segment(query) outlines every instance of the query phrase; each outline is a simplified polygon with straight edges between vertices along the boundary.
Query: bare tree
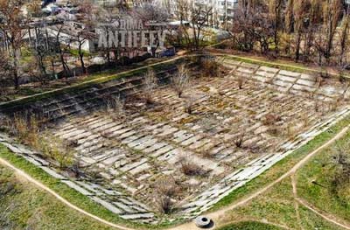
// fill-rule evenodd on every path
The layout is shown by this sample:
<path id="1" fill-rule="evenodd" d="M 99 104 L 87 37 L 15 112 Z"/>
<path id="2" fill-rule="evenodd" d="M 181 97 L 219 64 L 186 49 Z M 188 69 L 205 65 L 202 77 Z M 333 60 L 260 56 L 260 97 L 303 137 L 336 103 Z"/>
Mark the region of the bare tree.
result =
<path id="1" fill-rule="evenodd" d="M 98 13 L 98 9 L 95 9 L 93 2 L 90 0 L 81 0 L 83 1 L 78 1 L 77 0 L 76 5 L 80 6 L 81 9 L 84 16 L 77 21 L 83 24 L 83 28 L 79 30 L 76 30 L 72 35 L 70 39 L 71 39 L 70 44 L 75 43 L 78 49 L 78 52 L 79 60 L 81 64 L 82 71 L 85 75 L 87 72 L 84 60 L 84 56 L 86 52 L 84 49 L 85 45 L 89 44 L 90 40 L 96 39 L 96 35 L 93 33 L 93 29 L 96 25 L 96 18 L 97 20 L 95 13 Z"/>
<path id="2" fill-rule="evenodd" d="M 350 16 L 347 12 L 343 17 L 340 29 L 340 33 L 339 46 L 340 51 L 339 58 L 339 62 L 342 66 L 347 65 L 346 56 L 348 49 L 349 38 L 348 37 L 350 29 Z"/>
<path id="3" fill-rule="evenodd" d="M 330 59 L 332 55 L 334 40 L 338 23 L 342 12 L 342 0 L 327 0 L 323 2 L 323 25 L 319 28 L 318 35 L 315 41 L 315 47 L 318 53 L 318 63 L 322 65 L 322 58 L 325 58 L 327 64 L 330 64 Z"/>
<path id="4" fill-rule="evenodd" d="M 135 7 L 133 10 L 133 15 L 145 22 L 151 21 L 162 22 L 166 22 L 169 18 L 168 9 L 165 9 L 164 6 L 160 5 L 156 5 L 155 3 L 149 2 L 144 2 L 143 4 L 138 7 Z"/>
<path id="5" fill-rule="evenodd" d="M 279 49 L 279 40 L 278 33 L 280 28 L 281 28 L 282 15 L 282 10 L 283 2 L 285 1 L 279 0 L 270 0 L 269 3 L 269 18 L 271 23 L 271 27 L 273 35 L 273 39 L 275 47 L 274 46 L 276 56 L 278 55 Z"/>
<path id="6" fill-rule="evenodd" d="M 86 44 L 90 41 L 88 40 L 93 37 L 93 34 L 86 30 L 80 30 L 82 31 L 77 31 L 76 34 L 72 35 L 71 38 L 70 42 L 71 44 L 73 43 L 77 44 L 78 50 L 78 54 L 81 65 L 82 70 L 85 75 L 87 73 L 84 60 L 84 56 L 86 52 L 83 48 L 85 44 Z"/>
<path id="7" fill-rule="evenodd" d="M 12 80 L 9 76 L 11 73 L 12 72 L 9 58 L 7 52 L 4 51 L 6 50 L 0 49 L 0 86 L 2 90 L 0 92 L 1 97 L 2 95 L 6 96 L 7 92 L 6 90 L 5 90 L 7 86 L 12 85 Z"/>
<path id="8" fill-rule="evenodd" d="M 205 4 L 193 1 L 194 0 L 185 1 L 187 0 L 177 0 L 178 12 L 181 24 L 180 33 L 184 42 L 186 43 L 187 49 L 194 50 L 198 50 L 203 47 L 203 43 L 207 36 L 207 34 L 205 31 L 205 27 L 208 26 L 213 15 L 213 7 L 209 4 Z M 189 22 L 191 28 L 189 28 L 187 24 L 183 23 L 186 21 Z"/>
<path id="9" fill-rule="evenodd" d="M 208 25 L 210 17 L 212 16 L 213 12 L 213 7 L 205 4 L 195 4 L 197 5 L 193 5 L 191 11 L 190 22 L 192 26 L 192 31 L 193 41 L 194 39 L 193 45 L 195 50 L 198 50 L 204 45 L 202 44 L 205 38 L 204 29 L 205 26 Z"/>
<path id="10" fill-rule="evenodd" d="M 260 51 L 265 54 L 268 54 L 270 47 L 275 41 L 276 31 L 274 27 L 275 22 L 271 19 L 269 15 L 267 6 L 263 4 L 240 4 L 236 9 L 234 14 L 232 31 L 233 33 L 233 38 L 234 46 L 241 50 L 246 51 L 252 51 L 256 43 L 260 47 Z"/>
<path id="11" fill-rule="evenodd" d="M 0 16 L 1 14 L 0 30 L 4 36 L 6 41 L 9 46 L 10 50 L 11 61 L 12 67 L 12 75 L 15 89 L 19 89 L 20 85 L 19 78 L 19 74 L 20 68 L 19 66 L 20 50 L 24 42 L 24 37 L 27 32 L 26 27 L 28 22 L 28 18 L 25 18 L 21 11 L 21 9 L 27 1 L 21 0 L 0 0 Z"/>
<path id="12" fill-rule="evenodd" d="M 69 44 L 71 40 L 62 35 L 64 29 L 64 25 L 62 23 L 61 25 L 57 25 L 53 27 L 53 31 L 54 29 L 56 31 L 55 36 L 55 42 L 57 46 L 58 54 L 62 67 L 65 77 L 69 76 L 71 73 L 69 66 L 68 66 L 66 61 L 65 56 L 68 51 Z"/>

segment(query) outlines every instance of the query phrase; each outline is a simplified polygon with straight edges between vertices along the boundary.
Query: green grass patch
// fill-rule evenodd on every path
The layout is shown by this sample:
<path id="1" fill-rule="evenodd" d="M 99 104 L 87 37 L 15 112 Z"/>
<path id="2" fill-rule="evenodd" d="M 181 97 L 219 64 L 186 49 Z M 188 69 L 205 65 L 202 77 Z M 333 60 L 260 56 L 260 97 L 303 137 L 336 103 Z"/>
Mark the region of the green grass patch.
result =
<path id="1" fill-rule="evenodd" d="M 93 229 L 108 230 L 113 228 L 108 227 L 80 214 L 74 210 L 67 207 L 56 199 L 56 198 L 27 182 L 22 180 L 10 169 L 0 166 L 0 198 L 0 229 L 31 229 L 44 230 L 48 229 L 63 230 L 69 229 L 80 230 Z M 4 152 L 3 148 L 1 148 L 0 152 Z"/>
<path id="2" fill-rule="evenodd" d="M 79 57 L 79 50 L 77 49 L 70 49 L 69 51 L 71 55 L 75 57 Z M 88 51 L 82 50 L 83 55 L 85 56 L 89 56 L 90 54 Z"/>
<path id="3" fill-rule="evenodd" d="M 326 131 L 320 134 L 312 140 L 305 145 L 298 149 L 288 156 L 277 163 L 271 168 L 256 178 L 252 180 L 245 185 L 235 190 L 215 204 L 213 208 L 209 211 L 217 210 L 225 206 L 229 205 L 233 202 L 247 195 L 272 182 L 277 179 L 289 170 L 298 162 L 308 154 L 332 138 L 342 129 L 347 126 L 350 122 L 350 117 L 347 117 L 342 120 Z"/>
<path id="4" fill-rule="evenodd" d="M 339 194 L 334 186 L 333 182 L 336 176 L 335 172 L 337 152 L 334 150 L 337 145 L 346 145 L 350 139 L 350 131 L 345 136 L 336 143 L 328 148 L 325 149 L 313 158 L 302 168 L 297 172 L 298 188 L 298 192 L 299 196 L 306 200 L 325 212 L 330 213 L 350 222 L 350 184 L 343 184 L 341 190 L 342 192 Z M 350 155 L 350 150 L 347 148 L 347 154 Z"/>
<path id="5" fill-rule="evenodd" d="M 335 230 L 342 229 L 337 226 L 330 223 L 308 209 L 300 205 L 296 210 L 295 202 L 292 190 L 291 178 L 286 178 L 265 193 L 262 194 L 245 205 L 237 208 L 226 213 L 225 218 L 221 221 L 222 223 L 240 220 L 258 220 L 262 222 L 272 223 L 267 227 L 283 226 L 289 229 L 302 229 L 309 230 L 320 229 Z M 253 227 L 247 229 L 256 229 L 249 224 L 248 227 Z M 242 229 L 236 227 L 232 229 Z M 279 229 L 282 227 L 277 227 L 275 228 Z M 260 229 L 258 225 L 256 228 Z"/>
<path id="6" fill-rule="evenodd" d="M 111 222 L 124 224 L 124 225 L 137 228 L 146 229 L 150 226 L 127 221 L 119 217 L 115 214 L 106 209 L 89 198 L 85 196 L 64 184 L 60 182 L 60 180 L 54 178 L 38 167 L 28 162 L 23 158 L 7 150 L 8 149 L 0 144 L 0 157 L 6 160 L 16 167 L 22 170 L 34 178 L 41 182 L 59 194 L 64 198 L 73 204 L 89 212 L 90 213 L 100 217 Z M 152 226 L 153 229 L 157 226 Z"/>
<path id="7" fill-rule="evenodd" d="M 278 230 L 283 229 L 278 227 L 262 223 L 258 222 L 249 221 L 245 222 L 241 222 L 233 224 L 219 228 L 219 230 Z"/>
<path id="8" fill-rule="evenodd" d="M 88 197 L 83 195 L 65 184 L 60 182 L 60 180 L 54 178 L 48 174 L 40 168 L 30 163 L 20 156 L 15 154 L 10 151 L 4 146 L 0 144 L 0 157 L 4 159 L 9 162 L 17 168 L 22 170 L 32 177 L 39 181 L 57 193 L 62 197 L 69 201 L 69 202 L 86 211 L 103 219 L 113 223 L 120 224 L 138 229 L 162 229 L 179 224 L 186 222 L 187 221 L 181 218 L 173 219 L 170 221 L 165 220 L 159 224 L 152 225 L 135 222 L 128 221 L 119 217 L 119 216 L 93 201 Z"/>

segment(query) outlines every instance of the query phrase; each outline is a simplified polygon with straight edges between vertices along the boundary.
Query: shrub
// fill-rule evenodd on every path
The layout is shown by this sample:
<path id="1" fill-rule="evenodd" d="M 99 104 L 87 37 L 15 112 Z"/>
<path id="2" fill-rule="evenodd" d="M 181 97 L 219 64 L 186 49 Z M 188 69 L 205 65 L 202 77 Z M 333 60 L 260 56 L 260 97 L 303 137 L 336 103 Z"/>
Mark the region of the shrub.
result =
<path id="1" fill-rule="evenodd" d="M 264 117 L 262 122 L 263 122 L 264 125 L 268 125 L 270 126 L 274 125 L 278 122 L 282 120 L 282 118 L 280 116 L 270 113 L 268 114 Z"/>
<path id="2" fill-rule="evenodd" d="M 31 146 L 35 148 L 39 147 L 39 130 L 40 132 L 39 125 L 39 120 L 36 116 L 32 115 L 29 116 L 29 118 L 16 114 L 14 116 L 13 123 L 8 123 L 8 127 L 9 126 L 12 133 L 13 134 L 23 143 Z"/>
<path id="3" fill-rule="evenodd" d="M 143 93 L 147 104 L 153 104 L 153 99 L 152 94 L 153 96 L 154 91 L 158 84 L 158 80 L 155 73 L 152 69 L 148 69 L 148 70 L 145 76 L 144 77 L 144 82 Z"/>
<path id="4" fill-rule="evenodd" d="M 181 98 L 184 90 L 188 87 L 189 83 L 190 76 L 189 75 L 189 71 L 185 65 L 183 64 L 178 66 L 178 72 L 173 76 L 172 81 L 172 86 L 179 98 Z"/>
<path id="5" fill-rule="evenodd" d="M 200 69 L 202 73 L 204 76 L 217 77 L 219 76 L 219 69 L 220 71 L 219 64 L 213 59 L 203 59 L 205 60 L 201 60 L 200 65 Z"/>
<path id="6" fill-rule="evenodd" d="M 238 79 L 238 87 L 239 89 L 243 89 L 243 86 L 245 82 L 245 80 L 243 76 L 240 75 L 236 77 L 238 77 L 237 81 Z"/>
<path id="7" fill-rule="evenodd" d="M 182 173 L 188 176 L 203 176 L 208 172 L 191 160 L 189 156 L 180 156 L 179 162 L 180 164 L 180 168 Z"/>
<path id="8" fill-rule="evenodd" d="M 33 148 L 39 151 L 44 157 L 49 159 L 57 163 L 57 166 L 61 168 L 68 168 L 72 166 L 75 153 L 72 149 L 71 142 L 65 142 L 57 137 L 50 135 L 46 133 L 40 134 L 40 127 L 39 129 L 40 120 L 36 116 L 32 115 L 27 119 L 24 117 L 19 115 L 15 115 L 13 120 L 12 129 L 13 134 L 17 136 L 21 143 L 28 145 Z"/>
<path id="9" fill-rule="evenodd" d="M 191 97 L 189 98 L 187 98 L 185 102 L 185 112 L 189 114 L 192 114 L 193 110 L 193 107 L 195 103 L 195 99 Z"/>
<path id="10" fill-rule="evenodd" d="M 158 205 L 160 212 L 167 214 L 168 214 L 172 212 L 174 203 L 172 201 L 172 197 L 174 197 L 177 193 L 179 191 L 178 186 L 173 178 L 169 176 L 162 178 L 156 182 L 156 201 Z"/>
<path id="11" fill-rule="evenodd" d="M 237 148 L 242 148 L 243 143 L 245 135 L 245 134 L 246 133 L 243 132 L 239 133 L 234 141 L 234 143 Z"/>
<path id="12" fill-rule="evenodd" d="M 56 163 L 58 167 L 62 169 L 66 169 L 72 167 L 74 164 L 74 160 L 75 152 L 69 147 L 67 143 L 57 137 L 47 134 L 40 138 L 40 146 L 38 150 L 46 157 L 51 160 L 52 160 Z"/>
<path id="13" fill-rule="evenodd" d="M 126 56 L 122 56 L 119 60 L 120 64 L 123 65 L 127 66 L 128 65 L 132 64 L 132 60 L 128 57 Z"/>
<path id="14" fill-rule="evenodd" d="M 161 195 L 158 199 L 158 203 L 160 211 L 161 212 L 165 214 L 170 214 L 172 212 L 173 208 L 173 202 L 172 202 L 170 197 L 169 196 Z"/>

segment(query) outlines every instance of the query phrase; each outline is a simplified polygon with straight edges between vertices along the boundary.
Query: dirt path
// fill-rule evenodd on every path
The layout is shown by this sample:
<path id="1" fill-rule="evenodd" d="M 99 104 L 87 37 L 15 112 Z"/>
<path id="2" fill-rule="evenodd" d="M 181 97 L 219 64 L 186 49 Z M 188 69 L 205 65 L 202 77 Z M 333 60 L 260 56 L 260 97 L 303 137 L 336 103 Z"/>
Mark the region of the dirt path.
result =
<path id="1" fill-rule="evenodd" d="M 88 217 L 93 219 L 108 226 L 113 227 L 117 229 L 124 230 L 133 230 L 132 228 L 128 228 L 124 226 L 112 223 L 96 216 L 88 212 L 87 212 L 66 200 L 54 191 L 46 186 L 23 171 L 17 168 L 4 159 L 0 158 L 0 164 L 5 166 L 13 170 L 17 176 L 26 180 L 36 185 L 36 186 L 52 195 L 60 201 L 65 205 Z"/>
<path id="2" fill-rule="evenodd" d="M 283 180 L 292 175 L 307 162 L 320 151 L 330 146 L 336 141 L 344 136 L 349 130 L 349 126 L 339 132 L 337 135 L 327 142 L 309 154 L 294 166 L 294 167 L 279 178 L 245 198 L 222 209 L 205 215 L 210 218 L 215 222 L 220 219 L 220 217 L 224 216 L 226 212 L 232 210 L 245 204 L 267 191 Z M 194 223 L 189 223 L 185 224 L 169 229 L 174 230 L 198 230 Z"/>
<path id="3" fill-rule="evenodd" d="M 242 219 L 241 219 L 237 221 L 233 221 L 225 223 L 225 225 L 238 224 L 244 222 L 255 222 L 263 224 L 265 224 L 277 227 L 281 229 L 290 230 L 295 230 L 286 226 L 275 223 L 265 220 L 261 220 L 253 218 L 244 218 Z"/>
<path id="4" fill-rule="evenodd" d="M 297 201 L 302 205 L 311 211 L 320 216 L 324 219 L 331 223 L 332 223 L 341 227 L 345 229 L 349 229 L 350 230 L 350 226 L 349 223 L 345 223 L 344 221 L 340 220 L 338 220 L 338 218 L 330 214 L 324 212 L 318 209 L 307 202 L 300 198 L 297 198 Z"/>
<path id="5" fill-rule="evenodd" d="M 292 188 L 293 192 L 294 204 L 294 208 L 296 213 L 298 224 L 301 230 L 304 230 L 301 219 L 299 209 L 299 202 L 297 200 L 298 196 L 297 195 L 297 185 L 295 177 L 295 174 L 292 174 L 291 177 Z"/>
<path id="6" fill-rule="evenodd" d="M 226 212 L 241 206 L 249 202 L 260 195 L 264 193 L 271 188 L 286 178 L 292 175 L 315 155 L 320 151 L 328 147 L 336 141 L 341 138 L 346 134 L 349 129 L 349 126 L 345 128 L 334 137 L 326 143 L 321 146 L 309 154 L 299 162 L 290 170 L 276 180 L 243 199 L 228 206 L 220 210 L 210 213 L 205 215 L 210 218 L 215 222 L 220 219 L 220 217 L 225 215 Z M 52 190 L 23 171 L 17 168 L 5 160 L 0 157 L 0 164 L 8 167 L 15 171 L 19 176 L 25 179 L 51 194 L 64 204 L 86 216 L 91 218 L 99 222 L 107 225 L 114 228 L 122 230 L 132 230 L 134 229 L 120 225 L 112 223 L 83 210 L 75 205 L 71 203 Z M 347 229 L 350 229 L 350 226 L 345 225 L 340 223 L 327 215 L 321 213 L 310 206 L 304 205 L 311 210 L 333 223 L 337 225 L 342 226 Z M 168 229 L 175 230 L 198 230 L 198 229 L 193 222 L 184 224 Z"/>
<path id="7" fill-rule="evenodd" d="M 294 172 L 291 176 L 291 181 L 293 189 L 293 194 L 295 201 L 295 208 L 300 226 L 302 227 L 299 212 L 299 204 L 305 207 L 311 211 L 312 212 L 320 216 L 327 221 L 339 226 L 345 229 L 349 229 L 350 230 L 350 224 L 345 222 L 345 221 L 338 218 L 330 214 L 326 213 L 325 213 L 317 208 L 310 204 L 306 201 L 302 199 L 298 196 L 297 188 L 297 184 L 296 173 Z"/>

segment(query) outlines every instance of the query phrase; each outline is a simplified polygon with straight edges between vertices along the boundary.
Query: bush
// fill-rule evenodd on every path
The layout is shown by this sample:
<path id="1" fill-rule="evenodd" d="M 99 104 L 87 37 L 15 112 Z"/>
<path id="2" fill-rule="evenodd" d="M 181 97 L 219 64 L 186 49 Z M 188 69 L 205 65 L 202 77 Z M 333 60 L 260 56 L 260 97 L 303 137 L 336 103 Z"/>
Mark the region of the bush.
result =
<path id="1" fill-rule="evenodd" d="M 205 59 L 200 61 L 200 66 L 202 73 L 204 76 L 217 77 L 219 76 L 219 64 L 214 60 L 216 59 Z"/>
<path id="2" fill-rule="evenodd" d="M 154 91 L 158 84 L 158 80 L 155 73 L 152 69 L 148 69 L 148 70 L 144 77 L 144 82 L 143 93 L 147 104 L 153 104 L 153 95 Z"/>
<path id="3" fill-rule="evenodd" d="M 189 114 L 192 114 L 193 110 L 193 106 L 195 105 L 195 99 L 191 97 L 189 98 L 187 98 L 185 102 L 185 107 L 184 105 L 185 109 L 185 112 Z"/>
<path id="4" fill-rule="evenodd" d="M 158 205 L 159 209 L 159 211 L 163 213 L 168 214 L 172 212 L 174 203 L 172 201 L 172 197 L 176 196 L 176 195 L 179 190 L 179 188 L 174 179 L 174 178 L 168 176 L 163 178 L 162 178 L 156 182 L 156 192 L 157 190 L 156 197 L 156 201 Z"/>
<path id="5" fill-rule="evenodd" d="M 40 120 L 36 116 L 32 115 L 27 118 L 19 115 L 15 115 L 13 121 L 12 127 L 10 127 L 11 132 L 18 137 L 19 141 L 24 144 L 28 145 L 33 148 L 40 152 L 44 157 L 54 161 L 61 168 L 70 168 L 73 164 L 74 152 L 71 148 L 69 143 L 67 144 L 62 140 L 54 136 L 50 135 L 46 133 L 40 135 Z"/>
<path id="6" fill-rule="evenodd" d="M 189 156 L 181 156 L 179 160 L 181 172 L 186 175 L 189 176 L 203 176 L 207 174 L 207 171 L 205 170 L 197 164 L 190 159 Z"/>
<path id="7" fill-rule="evenodd" d="M 185 65 L 183 64 L 178 66 L 178 71 L 172 79 L 172 86 L 178 95 L 179 98 L 181 98 L 184 90 L 188 87 L 189 83 L 190 76 L 189 75 L 189 71 Z"/>
<path id="8" fill-rule="evenodd" d="M 268 114 L 264 117 L 262 122 L 263 122 L 264 125 L 267 125 L 272 126 L 276 124 L 278 122 L 282 120 L 282 118 L 280 116 L 270 113 Z"/>

